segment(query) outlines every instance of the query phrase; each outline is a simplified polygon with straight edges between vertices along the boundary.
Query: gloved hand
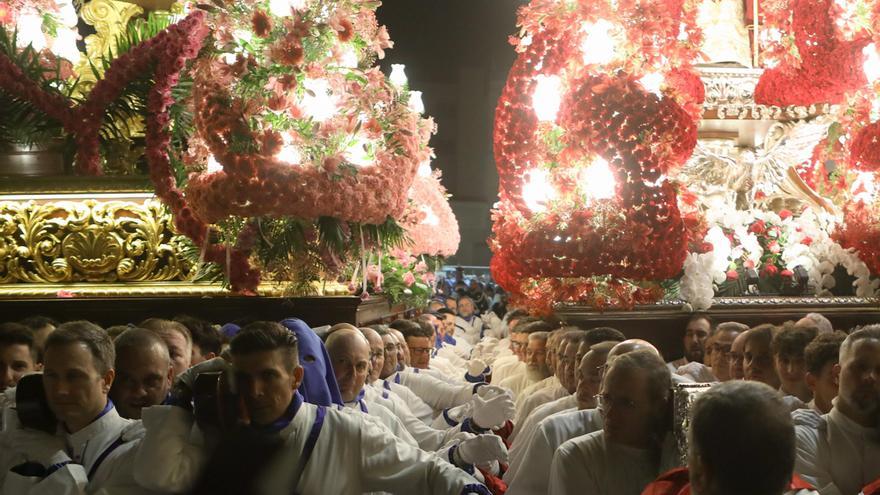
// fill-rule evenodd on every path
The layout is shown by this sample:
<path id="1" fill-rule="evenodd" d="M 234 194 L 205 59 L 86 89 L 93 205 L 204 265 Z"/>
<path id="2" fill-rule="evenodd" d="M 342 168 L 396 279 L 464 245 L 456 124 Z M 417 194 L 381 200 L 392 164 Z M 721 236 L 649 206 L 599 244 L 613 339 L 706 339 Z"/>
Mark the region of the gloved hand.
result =
<path id="1" fill-rule="evenodd" d="M 487 366 L 485 362 L 481 359 L 477 358 L 472 360 L 468 362 L 467 375 L 475 378 L 482 375 Z"/>
<path id="2" fill-rule="evenodd" d="M 515 414 L 515 405 L 512 397 L 506 394 L 502 394 L 487 400 L 475 396 L 473 400 L 474 408 L 472 416 L 473 421 L 478 428 L 489 429 L 502 426 L 507 421 L 512 419 Z"/>
<path id="3" fill-rule="evenodd" d="M 476 395 L 484 399 L 490 399 L 500 395 L 512 396 L 511 392 L 507 389 L 502 387 L 491 385 L 485 385 L 479 387 Z"/>
<path id="4" fill-rule="evenodd" d="M 25 457 L 27 461 L 36 462 L 46 468 L 54 464 L 71 460 L 66 452 L 66 447 L 63 438 L 40 431 L 26 428 L 17 428 L 9 432 L 9 445 L 14 446 L 14 449 Z"/>
<path id="5" fill-rule="evenodd" d="M 491 434 L 486 434 L 462 441 L 458 446 L 457 453 L 461 460 L 467 464 L 485 464 L 492 461 L 507 462 L 508 458 L 508 450 L 499 436 Z"/>
<path id="6" fill-rule="evenodd" d="M 190 390 L 192 390 L 196 378 L 200 373 L 211 372 L 224 371 L 230 368 L 230 364 L 221 357 L 217 357 L 207 360 L 189 368 L 180 374 L 176 379 L 175 386 L 182 386 Z"/>
<path id="7" fill-rule="evenodd" d="M 793 426 L 806 426 L 812 428 L 818 428 L 825 421 L 821 415 L 816 411 L 812 409 L 798 409 L 791 413 L 791 415 Z"/>
<path id="8" fill-rule="evenodd" d="M 446 413 L 449 418 L 454 421 L 460 423 L 463 419 L 472 415 L 473 407 L 474 409 L 473 401 L 469 401 L 464 404 L 447 409 Z"/>

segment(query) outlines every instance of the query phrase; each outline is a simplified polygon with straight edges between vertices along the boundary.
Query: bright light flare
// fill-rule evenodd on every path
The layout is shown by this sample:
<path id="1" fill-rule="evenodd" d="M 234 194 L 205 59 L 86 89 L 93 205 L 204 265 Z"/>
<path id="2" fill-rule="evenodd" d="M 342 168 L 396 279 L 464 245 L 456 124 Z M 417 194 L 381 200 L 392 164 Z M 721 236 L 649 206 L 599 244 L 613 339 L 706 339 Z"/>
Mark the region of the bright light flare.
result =
<path id="1" fill-rule="evenodd" d="M 865 57 L 863 68 L 864 72 L 869 83 L 873 84 L 875 82 L 880 78 L 880 54 L 878 54 L 877 48 L 875 43 L 871 43 L 863 49 L 863 54 Z"/>
<path id="2" fill-rule="evenodd" d="M 440 223 L 439 218 L 434 212 L 433 209 L 426 205 L 421 206 L 421 211 L 425 213 L 425 218 L 421 222 L 422 225 L 435 226 L 439 226 Z"/>
<path id="3" fill-rule="evenodd" d="M 351 145 L 346 150 L 344 154 L 346 161 L 358 167 L 364 168 L 373 165 L 375 161 L 372 151 L 373 143 L 369 140 L 360 135 L 357 135 Z"/>
<path id="4" fill-rule="evenodd" d="M 532 96 L 532 106 L 539 120 L 551 122 L 555 121 L 561 104 L 562 96 L 562 84 L 561 79 L 557 76 L 547 76 L 542 74 L 537 76 L 537 84 L 534 92 Z"/>
<path id="5" fill-rule="evenodd" d="M 600 157 L 597 157 L 592 164 L 580 171 L 579 178 L 579 183 L 586 196 L 586 201 L 589 203 L 596 200 L 603 200 L 612 198 L 615 194 L 616 179 L 607 161 Z"/>
<path id="6" fill-rule="evenodd" d="M 858 172 L 856 178 L 851 187 L 854 201 L 869 205 L 874 203 L 877 193 L 877 189 L 874 178 L 874 174 L 870 172 Z"/>
<path id="7" fill-rule="evenodd" d="M 422 177 L 430 177 L 432 174 L 432 170 L 430 166 L 430 161 L 426 160 L 419 164 L 418 171 L 418 175 Z"/>
<path id="8" fill-rule="evenodd" d="M 663 74 L 654 72 L 655 73 L 650 73 L 642 77 L 639 82 L 644 89 L 649 92 L 654 94 L 659 97 L 662 96 L 661 89 L 665 83 L 665 79 Z"/>
<path id="9" fill-rule="evenodd" d="M 304 94 L 302 101 L 302 108 L 305 114 L 314 120 L 319 122 L 323 122 L 335 115 L 337 108 L 337 99 L 332 93 L 328 81 L 321 79 L 306 79 L 303 83 L 303 87 L 307 90 Z"/>
<path id="10" fill-rule="evenodd" d="M 532 212 L 539 213 L 546 211 L 549 203 L 557 197 L 557 193 L 550 181 L 549 171 L 540 169 L 533 169 L 526 174 L 526 179 L 522 188 L 522 197 L 527 206 Z"/>
<path id="11" fill-rule="evenodd" d="M 406 86 L 408 82 L 408 79 L 405 72 L 405 64 L 392 64 L 392 68 L 391 73 L 389 77 L 390 82 L 397 88 L 402 88 Z"/>
<path id="12" fill-rule="evenodd" d="M 591 65 L 596 64 L 601 65 L 606 64 L 614 59 L 616 52 L 616 43 L 614 39 L 613 31 L 615 27 L 612 23 L 604 19 L 600 19 L 594 23 L 584 23 L 581 30 L 585 35 L 580 47 L 582 52 L 584 64 Z"/>

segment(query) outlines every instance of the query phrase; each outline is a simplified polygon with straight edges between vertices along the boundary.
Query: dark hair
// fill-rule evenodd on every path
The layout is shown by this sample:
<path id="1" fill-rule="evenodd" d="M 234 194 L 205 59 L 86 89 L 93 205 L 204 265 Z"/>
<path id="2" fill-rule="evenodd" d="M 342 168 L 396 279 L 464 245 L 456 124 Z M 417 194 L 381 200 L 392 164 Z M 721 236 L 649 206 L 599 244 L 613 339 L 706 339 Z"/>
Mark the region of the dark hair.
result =
<path id="1" fill-rule="evenodd" d="M 713 318 L 709 314 L 701 312 L 693 313 L 687 321 L 686 326 L 693 322 L 700 320 L 706 320 L 709 324 L 711 332 L 715 327 L 715 322 Z"/>
<path id="2" fill-rule="evenodd" d="M 584 339 L 591 346 L 601 342 L 608 341 L 622 342 L 626 339 L 625 335 L 617 329 L 610 327 L 597 327 L 586 331 Z"/>
<path id="3" fill-rule="evenodd" d="M 781 396 L 777 391 L 762 383 L 749 381 L 730 381 L 715 386 L 698 397 L 693 407 L 690 429 L 691 447 L 715 482 L 716 493 L 723 495 L 768 495 L 781 493 L 791 479 L 795 458 L 795 436 L 788 409 L 784 406 Z"/>
<path id="4" fill-rule="evenodd" d="M 154 332 L 146 329 L 135 327 L 130 327 L 119 335 L 113 342 L 115 350 L 117 356 L 130 349 L 148 349 L 154 346 L 159 346 L 163 351 L 164 357 L 170 361 L 170 356 L 167 345 L 163 339 Z"/>
<path id="5" fill-rule="evenodd" d="M 522 309 L 515 308 L 508 311 L 504 316 L 505 321 L 509 322 L 512 319 L 518 319 L 529 316 L 529 314 L 526 310 Z"/>
<path id="6" fill-rule="evenodd" d="M 222 344 L 221 337 L 219 333 L 210 322 L 191 316 L 182 315 L 174 318 L 173 321 L 177 322 L 185 326 L 189 331 L 192 337 L 193 344 L 199 347 L 203 355 L 210 353 L 219 356 L 222 349 Z"/>
<path id="7" fill-rule="evenodd" d="M 114 325 L 106 328 L 105 330 L 110 338 L 115 341 L 121 334 L 128 330 L 132 328 L 138 328 L 132 325 Z"/>
<path id="8" fill-rule="evenodd" d="M 772 341 L 772 351 L 774 356 L 788 356 L 798 358 L 803 358 L 805 349 L 810 342 L 816 337 L 818 329 L 813 327 L 796 326 L 790 322 L 778 327 Z"/>
<path id="9" fill-rule="evenodd" d="M 447 314 L 455 316 L 456 314 L 455 312 L 448 308 L 444 306 L 444 307 L 439 309 L 435 312 L 438 316 L 447 315 Z"/>
<path id="10" fill-rule="evenodd" d="M 288 366 L 291 370 L 299 365 L 298 352 L 298 343 L 296 335 L 280 324 L 275 322 L 267 321 L 257 321 L 247 325 L 230 341 L 230 352 L 234 357 L 257 352 L 280 350 L 284 352 Z"/>
<path id="11" fill-rule="evenodd" d="M 720 322 L 722 323 L 717 324 L 713 332 L 713 335 L 721 332 L 730 331 L 740 333 L 747 331 L 749 329 L 748 325 L 741 323 L 732 321 Z"/>
<path id="12" fill-rule="evenodd" d="M 34 339 L 33 331 L 25 325 L 12 322 L 0 323 L 0 347 L 6 347 L 16 345 L 24 345 L 28 347 L 32 360 L 37 363 L 37 352 Z"/>
<path id="13" fill-rule="evenodd" d="M 185 325 L 175 321 L 157 318 L 149 318 L 139 323 L 138 327 L 146 329 L 158 334 L 159 336 L 164 338 L 172 333 L 177 333 L 184 337 L 184 338 L 189 346 L 193 343 L 192 335 Z"/>
<path id="14" fill-rule="evenodd" d="M 391 332 L 390 331 L 387 325 L 381 324 L 372 324 L 367 326 L 377 332 L 380 336 L 384 336 L 389 334 Z"/>
<path id="15" fill-rule="evenodd" d="M 545 332 L 549 332 L 555 329 L 555 326 L 538 318 L 528 317 L 520 320 L 512 331 L 515 333 L 524 333 L 528 334 L 541 331 Z"/>
<path id="16" fill-rule="evenodd" d="M 389 325 L 390 327 L 399 331 L 402 333 L 405 339 L 412 337 L 421 337 L 434 338 L 434 331 L 430 324 L 426 322 L 416 322 L 405 320 L 397 320 Z"/>
<path id="17" fill-rule="evenodd" d="M 838 363 L 840 348 L 847 335 L 841 331 L 836 331 L 832 333 L 826 333 L 818 335 L 815 339 L 806 346 L 804 353 L 805 362 L 807 371 L 814 375 L 819 375 L 823 367 L 829 363 Z"/>
<path id="18" fill-rule="evenodd" d="M 776 327 L 772 324 L 761 324 L 750 329 L 745 337 L 744 346 L 753 340 L 760 340 L 765 342 L 769 349 L 771 345 Z"/>
<path id="19" fill-rule="evenodd" d="M 50 325 L 56 328 L 59 324 L 59 322 L 49 317 L 36 315 L 21 319 L 19 323 L 35 331 Z"/>
<path id="20" fill-rule="evenodd" d="M 83 320 L 62 323 L 48 337 L 45 344 L 44 353 L 53 347 L 74 344 L 81 344 L 87 347 L 92 355 L 95 366 L 99 373 L 104 374 L 115 366 L 115 349 L 113 343 L 105 330 L 93 323 Z"/>

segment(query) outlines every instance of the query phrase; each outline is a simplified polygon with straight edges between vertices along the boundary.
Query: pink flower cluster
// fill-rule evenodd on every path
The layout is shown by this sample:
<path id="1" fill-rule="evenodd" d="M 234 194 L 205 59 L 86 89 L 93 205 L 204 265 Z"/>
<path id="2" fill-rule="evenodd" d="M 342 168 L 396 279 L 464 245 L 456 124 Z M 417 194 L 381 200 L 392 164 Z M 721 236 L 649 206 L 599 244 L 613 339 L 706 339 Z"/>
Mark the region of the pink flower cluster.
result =
<path id="1" fill-rule="evenodd" d="M 460 243 L 459 225 L 449 203 L 445 189 L 440 182 L 439 172 L 427 177 L 417 176 L 414 181 L 409 192 L 410 207 L 413 212 L 402 222 L 411 244 L 407 245 L 407 250 L 414 255 L 440 256 L 447 257 L 454 255 L 457 251 Z"/>

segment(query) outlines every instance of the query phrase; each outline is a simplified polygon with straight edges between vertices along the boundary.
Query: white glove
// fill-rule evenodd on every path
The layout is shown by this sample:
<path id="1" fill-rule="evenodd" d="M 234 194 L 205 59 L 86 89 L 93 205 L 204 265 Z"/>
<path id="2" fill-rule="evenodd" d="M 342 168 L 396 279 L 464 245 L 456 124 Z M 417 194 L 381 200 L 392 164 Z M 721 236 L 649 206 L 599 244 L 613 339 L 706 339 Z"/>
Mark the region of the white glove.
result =
<path id="1" fill-rule="evenodd" d="M 192 390 L 196 378 L 200 373 L 226 371 L 230 366 L 228 362 L 221 357 L 215 357 L 215 358 L 202 362 L 189 368 L 183 372 L 177 377 L 176 382 L 178 386 L 184 386 L 187 390 Z"/>
<path id="2" fill-rule="evenodd" d="M 506 395 L 512 397 L 512 394 L 510 390 L 502 387 L 490 385 L 479 386 L 476 395 L 484 399 L 490 399 L 500 395 Z"/>
<path id="3" fill-rule="evenodd" d="M 469 401 L 459 406 L 454 407 L 447 409 L 447 416 L 452 420 L 460 423 L 464 419 L 469 416 L 470 416 L 474 408 L 472 401 Z"/>
<path id="4" fill-rule="evenodd" d="M 824 421 L 823 417 L 816 411 L 812 409 L 804 408 L 806 409 L 798 409 L 792 412 L 791 415 L 792 422 L 794 426 L 805 426 L 811 428 L 819 428 Z"/>
<path id="5" fill-rule="evenodd" d="M 472 415 L 473 421 L 478 428 L 489 429 L 502 426 L 507 421 L 513 419 L 515 412 L 515 405 L 513 400 L 508 394 L 499 395 L 487 400 L 480 397 L 474 397 L 473 401 L 474 405 L 474 409 Z"/>
<path id="6" fill-rule="evenodd" d="M 70 460 L 65 449 L 66 447 L 63 438 L 40 431 L 26 428 L 19 428 L 9 431 L 9 445 L 14 446 L 14 449 L 25 457 L 27 461 L 36 462 L 46 468 L 54 464 Z"/>
<path id="7" fill-rule="evenodd" d="M 473 359 L 468 362 L 468 369 L 467 374 L 473 377 L 477 377 L 481 375 L 487 366 L 485 362 L 481 359 Z"/>
<path id="8" fill-rule="evenodd" d="M 507 462 L 508 458 L 508 451 L 501 438 L 496 435 L 488 434 L 478 436 L 461 442 L 458 446 L 457 452 L 460 459 L 467 464 L 476 464 L 480 465 L 488 463 L 492 461 Z"/>

